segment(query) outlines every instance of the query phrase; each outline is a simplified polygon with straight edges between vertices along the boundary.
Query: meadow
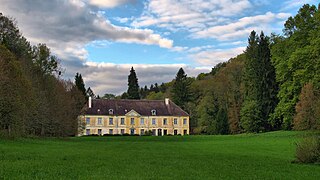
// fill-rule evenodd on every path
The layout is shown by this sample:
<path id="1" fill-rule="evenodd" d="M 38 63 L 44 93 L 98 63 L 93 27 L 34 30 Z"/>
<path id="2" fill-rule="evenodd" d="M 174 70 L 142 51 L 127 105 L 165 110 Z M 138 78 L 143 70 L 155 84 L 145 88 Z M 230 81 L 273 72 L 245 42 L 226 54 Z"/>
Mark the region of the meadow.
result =
<path id="1" fill-rule="evenodd" d="M 304 133 L 298 132 L 279 131 L 261 134 L 251 134 L 216 136 L 177 136 L 155 137 L 150 136 L 136 137 L 77 137 L 61 139 L 50 138 L 42 139 L 24 139 L 8 140 L 0 139 L 0 179 L 320 179 L 320 166 L 291 163 L 294 158 L 295 144 Z"/>

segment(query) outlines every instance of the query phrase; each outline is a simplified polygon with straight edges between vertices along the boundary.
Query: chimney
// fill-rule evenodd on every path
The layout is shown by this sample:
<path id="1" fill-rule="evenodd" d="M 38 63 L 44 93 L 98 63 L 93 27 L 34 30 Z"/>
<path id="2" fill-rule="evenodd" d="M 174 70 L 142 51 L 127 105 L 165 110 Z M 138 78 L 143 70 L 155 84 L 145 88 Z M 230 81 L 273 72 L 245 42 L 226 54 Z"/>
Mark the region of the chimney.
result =
<path id="1" fill-rule="evenodd" d="M 168 107 L 169 103 L 169 98 L 165 98 L 165 103 Z"/>
<path id="2" fill-rule="evenodd" d="M 92 99 L 93 98 L 89 97 L 88 102 L 88 107 L 91 108 L 92 106 Z"/>

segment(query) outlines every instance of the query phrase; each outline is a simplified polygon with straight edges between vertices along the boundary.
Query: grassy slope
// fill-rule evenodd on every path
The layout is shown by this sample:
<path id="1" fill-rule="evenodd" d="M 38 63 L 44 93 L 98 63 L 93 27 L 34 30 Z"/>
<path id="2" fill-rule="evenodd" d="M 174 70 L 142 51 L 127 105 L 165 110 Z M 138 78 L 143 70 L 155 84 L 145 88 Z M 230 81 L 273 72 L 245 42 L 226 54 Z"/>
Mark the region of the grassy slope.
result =
<path id="1" fill-rule="evenodd" d="M 64 139 L 23 139 L 15 141 L 5 140 L 0 140 L 0 179 L 6 178 L 27 179 L 41 178 L 60 179 L 111 179 L 128 178 L 139 179 L 144 178 L 148 179 L 155 178 L 178 179 L 206 179 L 210 178 L 237 179 L 255 179 L 260 178 L 267 179 L 315 179 L 320 177 L 320 166 L 312 165 L 293 164 L 290 162 L 294 159 L 295 143 L 301 133 L 297 132 L 274 132 L 256 135 L 216 136 L 159 137 L 83 137 Z"/>

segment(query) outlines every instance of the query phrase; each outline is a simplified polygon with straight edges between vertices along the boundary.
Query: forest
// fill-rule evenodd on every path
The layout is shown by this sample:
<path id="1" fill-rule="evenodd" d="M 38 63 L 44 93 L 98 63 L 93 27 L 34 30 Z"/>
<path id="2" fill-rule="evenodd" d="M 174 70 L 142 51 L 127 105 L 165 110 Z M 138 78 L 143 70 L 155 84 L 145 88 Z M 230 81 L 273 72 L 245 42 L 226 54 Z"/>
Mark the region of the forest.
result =
<path id="1" fill-rule="evenodd" d="M 264 132 L 278 130 L 320 130 L 320 26 L 320 17 L 319 6 L 305 4 L 299 11 L 297 15 L 288 18 L 284 25 L 283 35 L 272 34 L 267 36 L 262 32 L 258 33 L 254 31 L 250 33 L 246 50 L 242 53 L 226 62 L 217 64 L 210 73 L 201 73 L 195 78 L 187 76 L 182 68 L 177 73 L 176 78 L 169 82 L 160 85 L 156 84 L 139 88 L 137 78 L 133 67 L 130 73 L 128 91 L 117 98 L 148 99 L 156 99 L 160 100 L 169 97 L 178 105 L 190 114 L 190 125 L 192 134 L 236 134 L 246 132 Z M 132 73 L 136 82 L 132 84 Z M 131 89 L 135 86 L 134 91 Z"/>
<path id="2" fill-rule="evenodd" d="M 237 134 L 247 132 L 262 132 L 278 130 L 320 130 L 320 17 L 319 6 L 305 4 L 294 17 L 290 17 L 284 24 L 283 35 L 274 34 L 266 35 L 262 32 L 252 31 L 248 36 L 248 45 L 244 52 L 226 62 L 220 63 L 213 67 L 210 73 L 202 73 L 195 77 L 188 77 L 182 68 L 177 72 L 176 78 L 169 82 L 139 88 L 138 81 L 134 68 L 132 68 L 128 77 L 128 91 L 117 97 L 111 94 L 105 94 L 102 98 L 155 99 L 162 99 L 168 97 L 190 114 L 190 120 L 191 134 Z M 33 46 L 22 36 L 14 20 L 0 14 L 0 136 L 73 136 L 77 134 L 78 126 L 77 117 L 80 113 L 86 100 L 86 96 L 95 96 L 90 88 L 85 89 L 81 74 L 77 73 L 73 82 L 61 78 L 61 70 L 58 57 L 52 55 L 49 48 L 44 44 Z"/>
<path id="3" fill-rule="evenodd" d="M 51 54 L 50 49 L 44 44 L 40 44 L 33 46 L 22 36 L 17 26 L 15 21 L 7 17 L 0 13 L 0 108 L 0 136 L 7 136 L 11 137 L 24 136 L 41 136 L 52 137 L 73 136 L 77 134 L 78 128 L 78 122 L 77 118 L 85 102 L 85 97 L 78 89 L 73 82 L 64 80 L 60 78 L 61 72 L 61 68 L 59 64 L 59 59 Z"/>

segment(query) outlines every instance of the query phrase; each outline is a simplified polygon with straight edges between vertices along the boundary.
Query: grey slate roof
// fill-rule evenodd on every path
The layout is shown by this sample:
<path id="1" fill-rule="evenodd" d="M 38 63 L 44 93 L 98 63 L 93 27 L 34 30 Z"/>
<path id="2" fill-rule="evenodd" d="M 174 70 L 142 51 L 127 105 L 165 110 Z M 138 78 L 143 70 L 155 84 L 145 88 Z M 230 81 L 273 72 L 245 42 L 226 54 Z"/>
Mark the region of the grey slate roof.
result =
<path id="1" fill-rule="evenodd" d="M 136 111 L 138 113 L 143 116 L 152 116 L 151 110 L 156 110 L 156 116 L 190 116 L 178 106 L 176 104 L 169 100 L 169 105 L 166 105 L 164 100 L 135 100 L 113 99 L 92 99 L 92 107 L 88 109 L 88 105 L 87 103 L 85 114 L 88 115 L 109 115 L 109 109 L 113 109 L 113 115 L 122 116 L 123 116 L 132 110 Z"/>

